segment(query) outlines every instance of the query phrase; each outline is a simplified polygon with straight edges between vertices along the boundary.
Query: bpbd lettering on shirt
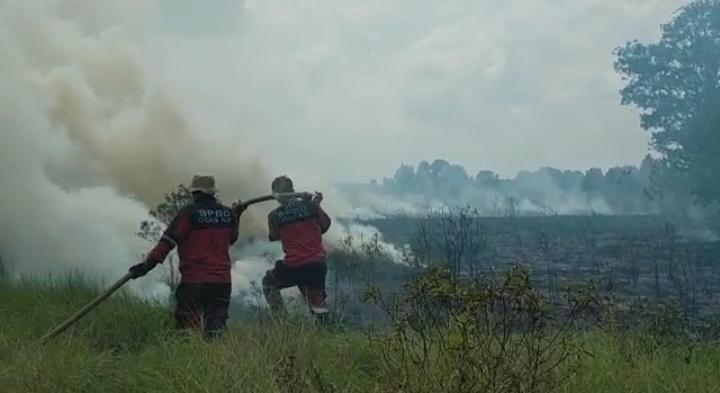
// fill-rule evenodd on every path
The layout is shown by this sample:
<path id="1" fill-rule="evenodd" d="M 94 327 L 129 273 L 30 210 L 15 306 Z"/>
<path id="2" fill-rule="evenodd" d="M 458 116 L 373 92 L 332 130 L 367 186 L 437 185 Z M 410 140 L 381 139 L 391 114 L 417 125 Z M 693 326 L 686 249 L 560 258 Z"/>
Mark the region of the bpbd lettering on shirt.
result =
<path id="1" fill-rule="evenodd" d="M 203 208 L 195 210 L 194 220 L 197 224 L 204 225 L 227 225 L 232 224 L 233 219 L 231 211 L 228 209 L 219 208 L 213 209 L 208 209 Z"/>
<path id="2" fill-rule="evenodd" d="M 317 217 L 317 212 L 313 204 L 305 202 L 298 202 L 285 205 L 275 211 L 271 218 L 273 224 L 277 226 L 289 224 L 311 219 Z"/>

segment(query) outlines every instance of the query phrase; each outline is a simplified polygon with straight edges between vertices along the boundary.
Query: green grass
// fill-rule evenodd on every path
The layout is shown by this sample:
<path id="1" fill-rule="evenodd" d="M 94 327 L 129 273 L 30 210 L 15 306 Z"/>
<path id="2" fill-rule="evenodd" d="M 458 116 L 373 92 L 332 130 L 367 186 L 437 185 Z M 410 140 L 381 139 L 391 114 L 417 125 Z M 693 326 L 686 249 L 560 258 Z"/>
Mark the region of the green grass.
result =
<path id="1" fill-rule="evenodd" d="M 209 344 L 196 335 L 178 333 L 172 330 L 172 313 L 164 306 L 142 301 L 122 292 L 115 295 L 61 336 L 46 344 L 36 345 L 37 338 L 63 320 L 95 296 L 96 292 L 88 285 L 74 279 L 59 283 L 45 284 L 26 282 L 18 284 L 0 283 L 0 392 L 244 392 L 335 391 L 362 392 L 374 390 L 372 373 L 377 362 L 361 334 L 333 334 L 316 329 L 299 321 L 290 321 L 282 325 L 258 322 L 241 326 L 233 325 L 225 338 Z"/>
<path id="2" fill-rule="evenodd" d="M 679 392 L 720 392 L 720 346 L 709 343 L 686 344 L 680 343 L 660 345 L 649 343 L 648 337 L 639 335 L 615 336 L 593 334 L 585 338 L 588 350 L 592 353 L 592 357 L 587 359 L 580 372 L 571 378 L 564 391 L 569 393 L 612 392 L 674 393 Z"/>
<path id="3" fill-rule="evenodd" d="M 335 333 L 320 330 L 297 321 L 275 324 L 258 322 L 232 325 L 227 335 L 219 341 L 208 343 L 193 335 L 178 335 L 172 328 L 171 312 L 164 306 L 139 300 L 125 293 L 118 293 L 59 338 L 38 346 L 36 339 L 79 308 L 97 293 L 91 286 L 76 277 L 52 284 L 28 282 L 12 283 L 0 281 L 0 392 L 104 392 L 377 392 L 394 391 L 388 382 L 394 377 L 386 373 L 381 356 L 362 333 Z M 652 345 L 646 335 L 624 336 L 590 333 L 582 338 L 592 355 L 586 359 L 579 373 L 569 379 L 562 392 L 720 392 L 720 348 L 709 344 L 696 344 L 692 348 L 680 343 L 664 346 Z"/>

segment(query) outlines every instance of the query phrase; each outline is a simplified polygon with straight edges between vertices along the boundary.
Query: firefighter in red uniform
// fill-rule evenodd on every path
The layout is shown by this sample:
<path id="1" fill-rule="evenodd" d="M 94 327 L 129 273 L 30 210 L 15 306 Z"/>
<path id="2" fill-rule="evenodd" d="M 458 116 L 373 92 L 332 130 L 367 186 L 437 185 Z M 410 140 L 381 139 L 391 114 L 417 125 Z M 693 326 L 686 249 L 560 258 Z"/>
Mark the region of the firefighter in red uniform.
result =
<path id="1" fill-rule="evenodd" d="M 179 266 L 181 281 L 176 291 L 176 308 L 175 312 L 176 326 L 181 329 L 190 328 L 203 331 L 207 337 L 217 337 L 225 330 L 231 293 L 231 263 L 228 248 L 238 240 L 238 223 L 242 212 L 239 207 L 229 208 L 221 204 L 216 198 L 215 178 L 209 175 L 197 175 L 192 180 L 190 189 L 194 202 L 181 209 L 147 257 L 145 261 L 130 268 L 130 272 L 133 278 L 142 277 L 164 260 L 170 251 L 177 247 L 180 261 Z"/>
<path id="2" fill-rule="evenodd" d="M 276 313 L 283 310 L 283 302 L 279 290 L 297 285 L 312 312 L 322 321 L 326 321 L 328 310 L 325 303 L 325 281 L 327 269 L 325 261 L 326 255 L 322 242 L 322 235 L 326 233 L 331 224 L 331 219 L 320 206 L 322 195 L 318 193 L 312 198 L 297 198 L 279 199 L 280 205 L 268 215 L 269 241 L 281 241 L 285 255 L 284 259 L 276 262 L 273 269 L 267 271 L 262 281 L 263 292 L 272 311 Z M 272 182 L 271 189 L 274 194 L 295 192 L 291 178 L 283 176 L 277 178 Z"/>

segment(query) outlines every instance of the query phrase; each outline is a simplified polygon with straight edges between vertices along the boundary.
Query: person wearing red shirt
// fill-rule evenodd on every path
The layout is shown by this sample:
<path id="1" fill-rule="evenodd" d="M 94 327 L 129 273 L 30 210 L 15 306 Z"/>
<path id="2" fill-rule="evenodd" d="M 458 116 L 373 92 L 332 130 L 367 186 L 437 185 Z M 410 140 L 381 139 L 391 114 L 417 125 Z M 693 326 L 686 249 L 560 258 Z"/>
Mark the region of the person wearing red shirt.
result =
<path id="1" fill-rule="evenodd" d="M 167 257 L 170 251 L 177 247 L 178 251 L 181 280 L 175 294 L 176 300 L 175 318 L 177 327 L 181 329 L 190 328 L 203 331 L 209 338 L 221 335 L 226 326 L 231 293 L 231 262 L 228 248 L 237 241 L 239 219 L 243 211 L 238 207 L 230 208 L 223 205 L 216 199 L 215 178 L 210 175 L 196 175 L 192 180 L 190 189 L 194 202 L 181 209 L 166 230 L 157 244 L 150 252 L 144 262 L 134 266 L 129 269 L 133 279 L 144 276 Z"/>
<path id="2" fill-rule="evenodd" d="M 285 255 L 283 260 L 277 261 L 273 269 L 267 271 L 262 281 L 264 295 L 273 313 L 281 312 L 284 308 L 280 290 L 286 288 L 297 286 L 305 299 L 312 313 L 324 322 L 328 311 L 325 303 L 326 253 L 322 243 L 322 235 L 327 232 L 331 224 L 331 219 L 321 207 L 322 194 L 317 193 L 311 198 L 279 198 L 280 206 L 268 215 L 269 241 L 280 241 Z M 271 189 L 274 194 L 294 193 L 293 181 L 284 175 L 272 181 Z"/>

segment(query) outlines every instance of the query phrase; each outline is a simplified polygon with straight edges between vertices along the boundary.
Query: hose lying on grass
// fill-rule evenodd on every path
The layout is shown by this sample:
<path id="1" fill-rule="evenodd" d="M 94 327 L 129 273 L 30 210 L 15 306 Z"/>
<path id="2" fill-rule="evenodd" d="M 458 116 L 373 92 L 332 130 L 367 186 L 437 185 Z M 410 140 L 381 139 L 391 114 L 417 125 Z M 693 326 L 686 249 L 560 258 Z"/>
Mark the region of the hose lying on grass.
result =
<path id="1" fill-rule="evenodd" d="M 66 330 L 119 289 L 132 279 L 132 275 L 129 272 L 90 302 L 58 326 L 44 335 L 39 341 L 39 343 L 45 342 L 57 336 Z M 254 204 L 272 200 L 278 200 L 284 198 L 308 198 L 312 195 L 303 191 L 298 193 L 287 193 L 267 195 L 251 199 L 233 207 L 233 209 L 243 210 L 249 206 Z"/>

